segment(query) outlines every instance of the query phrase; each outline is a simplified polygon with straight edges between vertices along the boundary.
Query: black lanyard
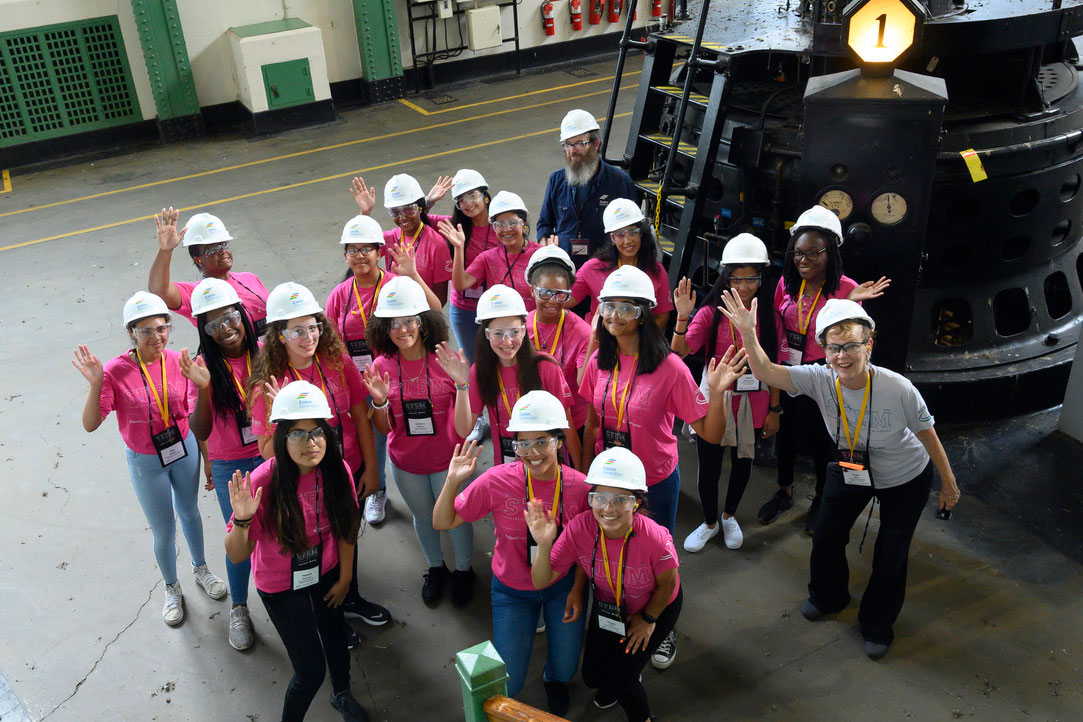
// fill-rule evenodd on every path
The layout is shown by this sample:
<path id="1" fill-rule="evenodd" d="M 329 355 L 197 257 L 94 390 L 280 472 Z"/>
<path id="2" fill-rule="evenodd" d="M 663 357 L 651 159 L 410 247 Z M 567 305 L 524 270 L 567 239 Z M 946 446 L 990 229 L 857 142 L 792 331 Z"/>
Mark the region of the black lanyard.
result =
<path id="1" fill-rule="evenodd" d="M 320 489 L 322 477 L 322 470 L 317 468 L 315 489 L 316 493 L 315 507 L 316 523 L 316 528 L 318 536 L 318 543 L 322 546 L 322 531 L 320 521 Z"/>
<path id="2" fill-rule="evenodd" d="M 403 395 L 402 368 L 400 355 L 396 353 L 396 359 L 398 367 L 399 392 L 400 402 L 400 406 L 405 407 Z M 424 359 L 425 369 L 424 375 L 425 375 L 427 391 L 427 398 L 431 408 L 431 380 L 429 375 L 428 356 L 427 352 Z"/>
<path id="3" fill-rule="evenodd" d="M 508 255 L 507 246 L 503 246 L 503 250 L 505 258 L 505 262 L 507 270 L 501 281 L 506 280 L 510 281 L 512 288 L 514 288 L 515 284 L 513 270 L 514 266 L 525 252 L 529 242 L 524 235 L 523 242 L 523 247 L 521 251 L 517 253 L 514 261 L 510 261 Z"/>

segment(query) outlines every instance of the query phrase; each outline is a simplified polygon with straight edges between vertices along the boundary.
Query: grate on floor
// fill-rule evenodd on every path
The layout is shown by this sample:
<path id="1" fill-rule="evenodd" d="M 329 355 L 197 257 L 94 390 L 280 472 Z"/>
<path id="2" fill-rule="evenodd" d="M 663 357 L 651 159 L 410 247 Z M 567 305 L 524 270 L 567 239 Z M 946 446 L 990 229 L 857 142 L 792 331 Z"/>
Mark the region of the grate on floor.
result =
<path id="1" fill-rule="evenodd" d="M 590 70 L 586 68 L 573 68 L 564 72 L 575 77 L 586 77 L 595 76 L 599 74 L 594 71 Z"/>
<path id="2" fill-rule="evenodd" d="M 443 105 L 451 103 L 458 102 L 458 99 L 452 96 L 445 94 L 440 95 L 427 96 L 427 100 L 436 105 Z"/>

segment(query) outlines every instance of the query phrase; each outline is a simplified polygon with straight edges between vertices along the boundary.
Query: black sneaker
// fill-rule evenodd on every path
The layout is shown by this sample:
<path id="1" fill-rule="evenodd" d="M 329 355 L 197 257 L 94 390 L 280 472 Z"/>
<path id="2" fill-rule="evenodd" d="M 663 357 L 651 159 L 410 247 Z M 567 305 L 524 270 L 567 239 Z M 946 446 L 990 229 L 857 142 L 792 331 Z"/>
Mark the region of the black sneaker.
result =
<path id="1" fill-rule="evenodd" d="M 593 698 L 593 704 L 600 709 L 608 709 L 617 704 L 617 700 L 616 696 L 610 693 L 606 693 L 599 689 L 595 694 Z"/>
<path id="2" fill-rule="evenodd" d="M 545 688 L 548 710 L 550 713 L 559 717 L 563 717 L 570 705 L 570 698 L 566 682 L 547 681 L 543 683 Z"/>
<path id="3" fill-rule="evenodd" d="M 385 608 L 358 596 L 354 598 L 347 598 L 340 607 L 345 616 L 360 619 L 372 626 L 380 626 L 388 623 L 391 618 L 389 611 Z"/>
<path id="4" fill-rule="evenodd" d="M 347 646 L 348 650 L 356 649 L 360 643 L 359 637 L 354 629 L 347 624 Z"/>
<path id="5" fill-rule="evenodd" d="M 812 500 L 808 514 L 805 521 L 805 530 L 807 534 L 811 536 L 814 534 L 817 522 L 821 504 L 821 496 L 815 496 Z"/>
<path id="6" fill-rule="evenodd" d="M 764 524 L 769 524 L 774 522 L 779 517 L 781 513 L 793 507 L 794 503 L 792 494 L 788 494 L 780 488 L 760 509 L 758 513 L 759 520 Z"/>
<path id="7" fill-rule="evenodd" d="M 424 574 L 424 580 L 422 590 L 422 594 L 423 602 L 429 606 L 434 606 L 439 602 L 449 575 L 448 569 L 443 565 L 436 567 L 430 567 L 428 571 Z"/>
<path id="8" fill-rule="evenodd" d="M 338 693 L 332 693 L 330 700 L 332 707 L 341 713 L 344 722 L 368 722 L 369 718 L 366 712 L 360 704 L 348 689 Z"/>
<path id="9" fill-rule="evenodd" d="M 451 573 L 451 597 L 453 606 L 457 608 L 465 607 L 470 602 L 473 593 L 476 575 L 472 569 L 464 571 L 455 571 Z"/>

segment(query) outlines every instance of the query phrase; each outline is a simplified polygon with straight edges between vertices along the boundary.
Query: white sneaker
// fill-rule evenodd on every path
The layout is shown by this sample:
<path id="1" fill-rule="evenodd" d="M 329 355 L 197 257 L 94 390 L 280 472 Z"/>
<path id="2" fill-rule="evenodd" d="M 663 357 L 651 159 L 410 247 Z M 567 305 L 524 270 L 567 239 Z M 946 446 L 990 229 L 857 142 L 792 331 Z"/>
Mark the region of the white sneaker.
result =
<path id="1" fill-rule="evenodd" d="M 385 519 L 386 491 L 380 490 L 368 496 L 365 503 L 364 515 L 367 523 L 372 524 L 379 524 Z"/>
<path id="2" fill-rule="evenodd" d="M 671 631 L 658 647 L 651 657 L 651 662 L 654 667 L 658 669 L 665 669 L 672 665 L 676 655 L 676 636 L 675 631 Z"/>
<path id="3" fill-rule="evenodd" d="M 743 533 L 735 517 L 721 519 L 721 524 L 723 532 L 725 545 L 730 549 L 737 549 L 741 547 L 743 542 Z"/>
<path id="4" fill-rule="evenodd" d="M 163 609 L 163 618 L 166 624 L 170 626 L 175 626 L 181 623 L 184 617 L 183 598 L 179 582 L 165 586 L 165 603 Z"/>
<path id="5" fill-rule="evenodd" d="M 242 651 L 252 646 L 253 640 L 252 624 L 248 608 L 244 606 L 238 606 L 231 609 L 229 621 L 229 643 L 235 650 Z"/>
<path id="6" fill-rule="evenodd" d="M 473 441 L 481 443 L 490 432 L 490 425 L 484 417 L 479 416 L 471 433 L 466 438 L 466 442 Z"/>
<path id="7" fill-rule="evenodd" d="M 210 572 L 206 564 L 193 568 L 193 575 L 197 583 L 212 599 L 219 600 L 226 596 L 228 589 L 225 583 Z"/>
<path id="8" fill-rule="evenodd" d="M 718 524 L 716 523 L 713 529 L 705 523 L 703 523 L 686 537 L 683 545 L 685 550 L 692 553 L 698 552 L 702 550 L 707 542 L 719 533 L 720 529 Z"/>

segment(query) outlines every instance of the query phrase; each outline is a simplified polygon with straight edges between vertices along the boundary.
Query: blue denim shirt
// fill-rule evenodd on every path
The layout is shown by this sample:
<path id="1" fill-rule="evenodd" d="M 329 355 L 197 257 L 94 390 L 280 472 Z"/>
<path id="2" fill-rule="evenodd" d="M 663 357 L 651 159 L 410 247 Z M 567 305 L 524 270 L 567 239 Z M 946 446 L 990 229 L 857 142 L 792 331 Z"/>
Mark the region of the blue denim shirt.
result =
<path id="1" fill-rule="evenodd" d="M 553 234 L 559 235 L 561 249 L 571 253 L 571 239 L 579 237 L 589 239 L 591 254 L 606 242 L 602 218 L 604 209 L 610 201 L 619 198 L 627 198 L 638 202 L 639 198 L 631 178 L 624 170 L 602 161 L 598 171 L 587 186 L 574 188 L 568 184 L 563 168 L 554 171 L 549 178 L 536 228 L 538 240 Z"/>

